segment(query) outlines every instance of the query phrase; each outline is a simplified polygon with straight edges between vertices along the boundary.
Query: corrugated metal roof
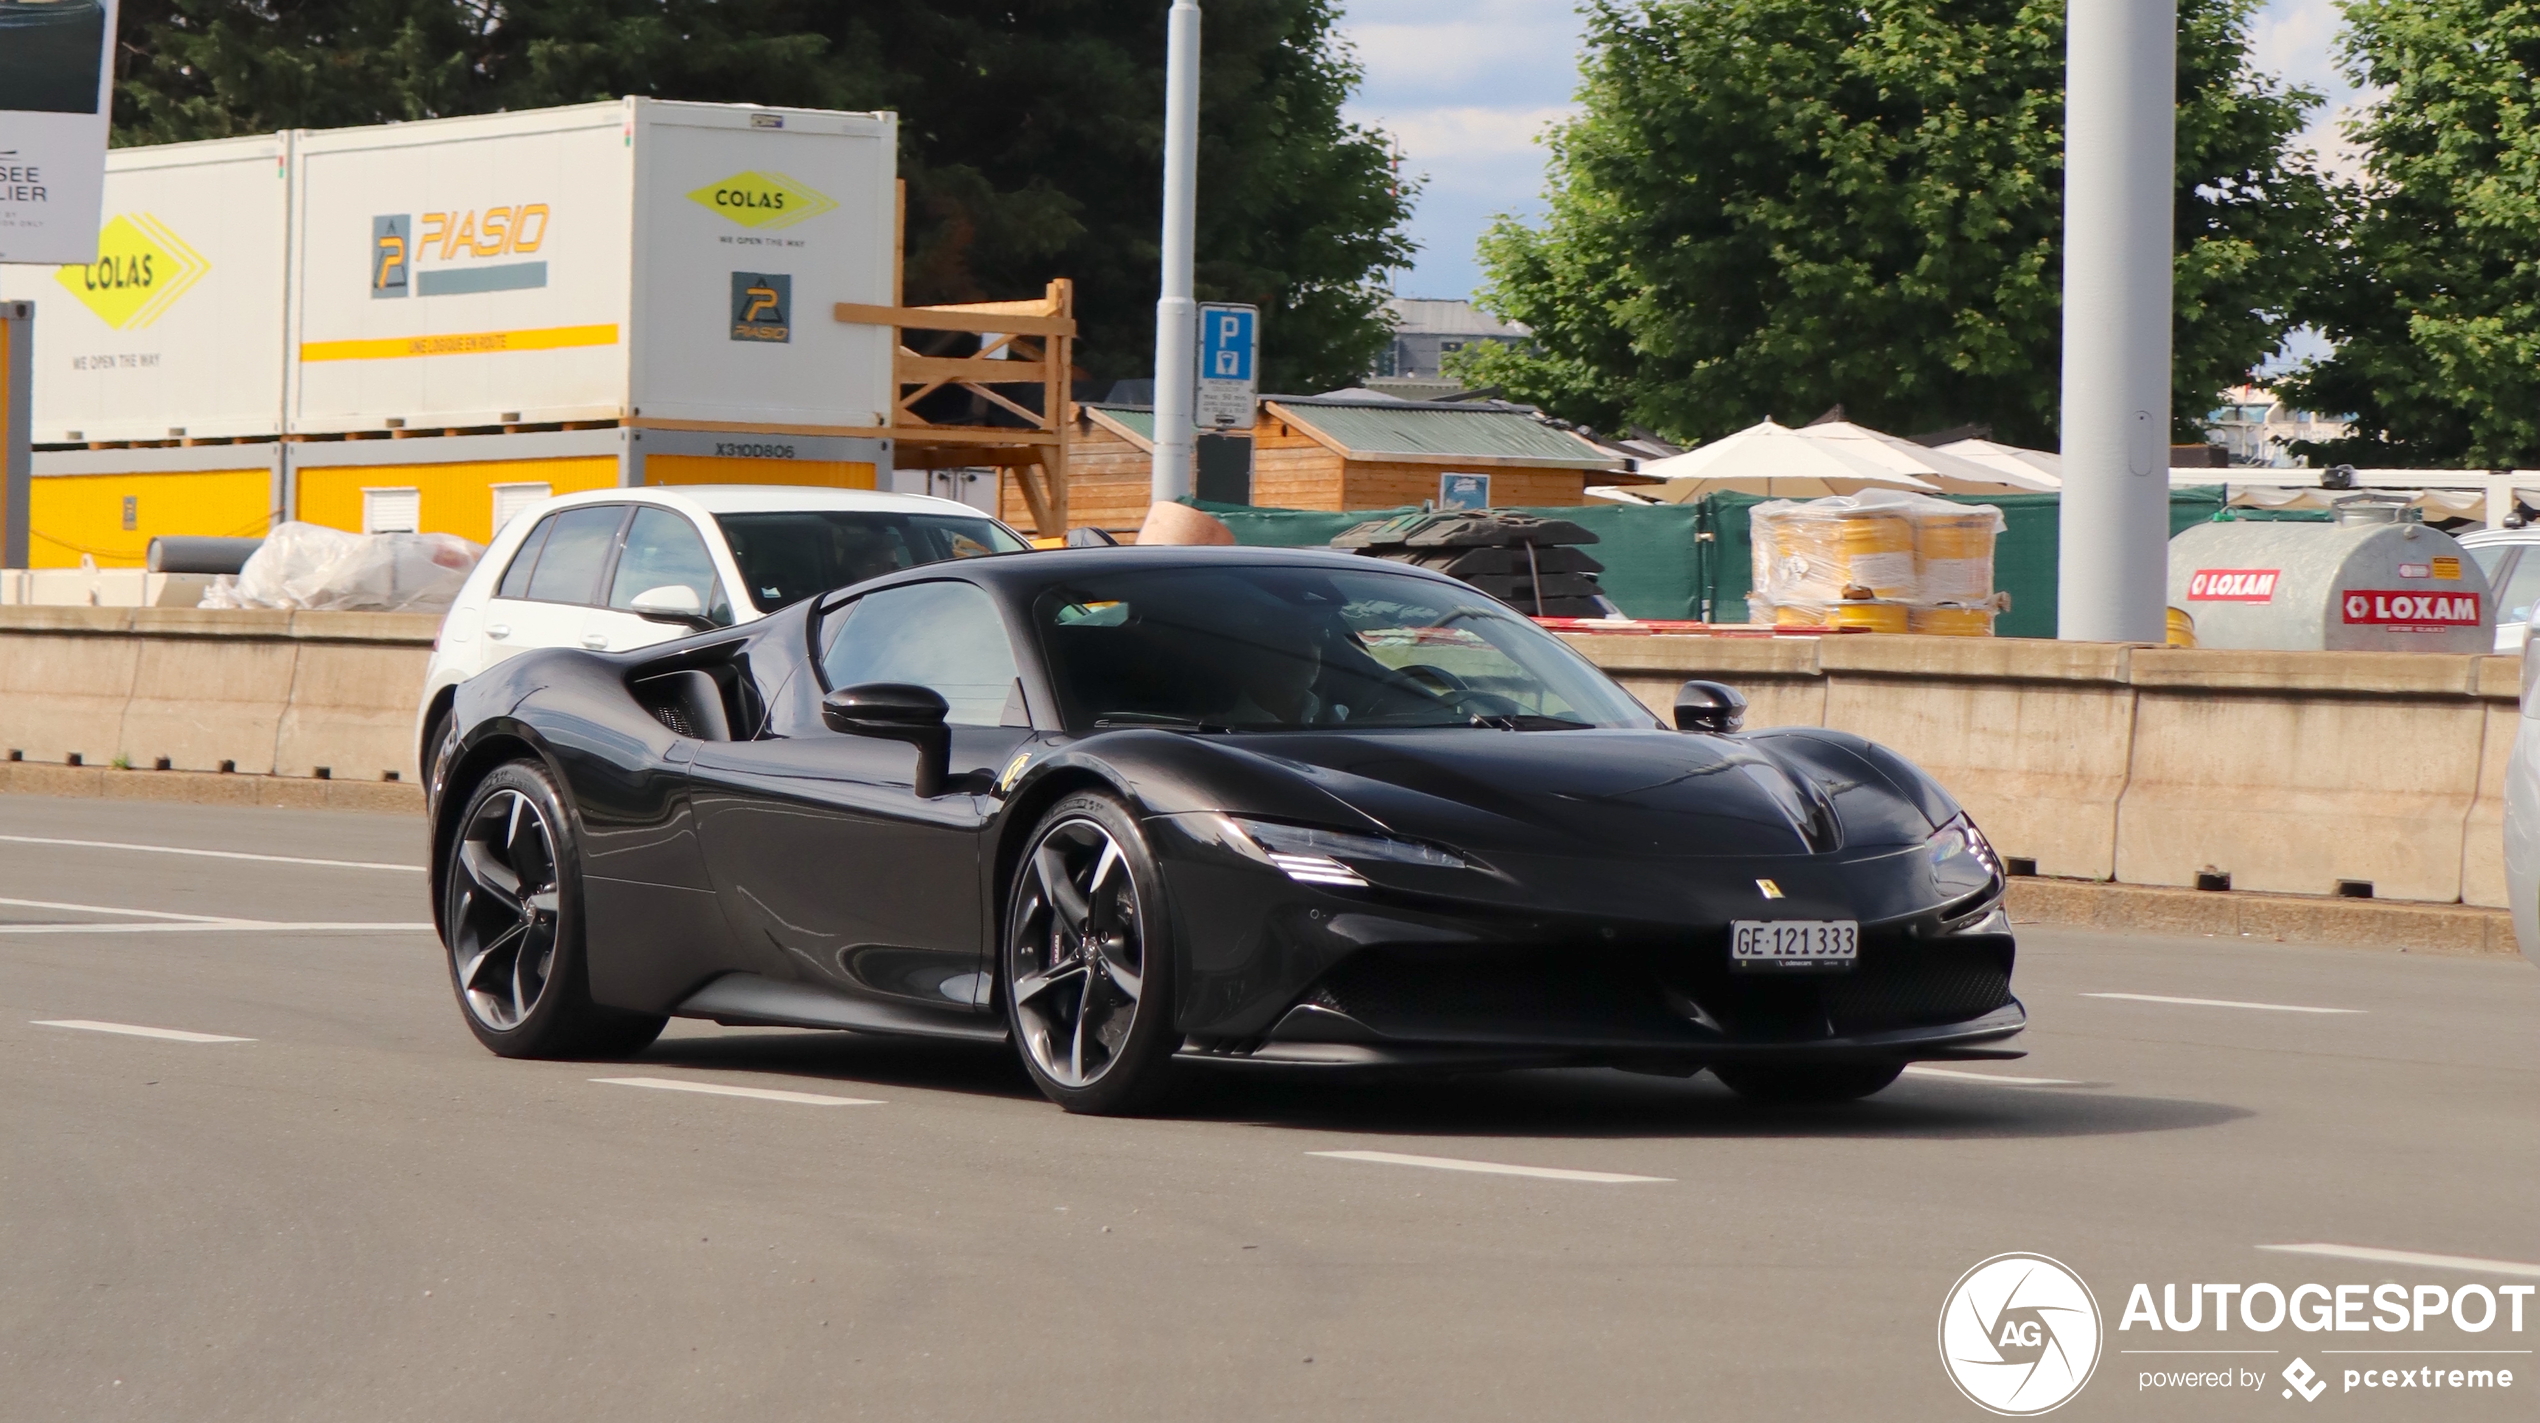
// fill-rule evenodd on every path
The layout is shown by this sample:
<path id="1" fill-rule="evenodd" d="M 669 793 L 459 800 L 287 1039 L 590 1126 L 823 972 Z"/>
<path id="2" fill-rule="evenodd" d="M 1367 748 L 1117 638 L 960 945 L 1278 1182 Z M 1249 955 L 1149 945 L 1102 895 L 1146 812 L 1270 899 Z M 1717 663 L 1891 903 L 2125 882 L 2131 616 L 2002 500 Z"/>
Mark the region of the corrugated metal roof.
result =
<path id="1" fill-rule="evenodd" d="M 1132 432 L 1139 438 L 1151 443 L 1154 437 L 1154 416 L 1151 408 L 1088 404 L 1087 408 L 1097 410 L 1112 422 Z"/>
<path id="2" fill-rule="evenodd" d="M 1570 468 L 1621 469 L 1624 462 L 1608 457 L 1587 443 L 1515 411 L 1500 409 L 1456 409 L 1413 404 L 1304 404 L 1279 403 L 1293 422 L 1310 425 L 1357 456 L 1399 455 L 1429 458 L 1484 457 Z"/>

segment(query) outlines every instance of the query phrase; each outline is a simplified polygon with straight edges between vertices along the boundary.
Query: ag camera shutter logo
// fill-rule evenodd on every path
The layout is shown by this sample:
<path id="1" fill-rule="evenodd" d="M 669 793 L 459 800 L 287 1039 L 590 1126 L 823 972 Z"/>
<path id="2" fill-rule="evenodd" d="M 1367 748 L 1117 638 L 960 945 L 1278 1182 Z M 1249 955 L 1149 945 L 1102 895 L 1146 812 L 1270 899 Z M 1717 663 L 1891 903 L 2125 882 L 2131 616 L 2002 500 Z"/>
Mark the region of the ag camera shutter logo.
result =
<path id="1" fill-rule="evenodd" d="M 2101 1354 L 2101 1318 L 2093 1295 L 2075 1272 L 2049 1257 L 2024 1252 L 1993 1256 L 1967 1271 L 1950 1290 L 1940 1316 L 1938 1338 L 1943 1365 L 1959 1390 L 1976 1405 L 2003 1416 L 2033 1416 L 2051 1411 L 2077 1395 L 2089 1379 Z"/>

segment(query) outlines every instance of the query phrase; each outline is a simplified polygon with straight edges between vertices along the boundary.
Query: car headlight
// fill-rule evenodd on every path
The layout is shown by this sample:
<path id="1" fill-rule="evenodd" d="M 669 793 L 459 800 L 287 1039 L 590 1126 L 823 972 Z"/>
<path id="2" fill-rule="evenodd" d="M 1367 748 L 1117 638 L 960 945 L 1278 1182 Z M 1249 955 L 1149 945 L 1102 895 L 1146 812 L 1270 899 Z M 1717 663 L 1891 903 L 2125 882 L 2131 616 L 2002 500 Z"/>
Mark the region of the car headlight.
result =
<path id="1" fill-rule="evenodd" d="M 1219 815 L 1220 839 L 1231 848 L 1271 865 L 1298 882 L 1341 887 L 1363 887 L 1369 882 L 1348 861 L 1420 865 L 1432 868 L 1461 869 L 1469 867 L 1463 858 L 1439 847 L 1395 837 L 1344 832 Z"/>
<path id="2" fill-rule="evenodd" d="M 1937 830 L 1926 844 L 1934 882 L 1946 903 L 1999 888 L 2005 877 L 1996 852 L 1963 812 Z"/>

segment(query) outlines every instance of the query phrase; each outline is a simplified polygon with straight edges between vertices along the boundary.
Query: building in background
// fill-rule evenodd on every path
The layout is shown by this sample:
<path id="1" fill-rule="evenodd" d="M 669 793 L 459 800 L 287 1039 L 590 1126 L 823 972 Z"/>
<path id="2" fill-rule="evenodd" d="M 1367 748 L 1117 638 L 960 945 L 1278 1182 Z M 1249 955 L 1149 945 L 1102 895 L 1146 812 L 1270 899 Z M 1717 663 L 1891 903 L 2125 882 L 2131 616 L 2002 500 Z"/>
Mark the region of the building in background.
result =
<path id="1" fill-rule="evenodd" d="M 1446 356 L 1479 342 L 1515 344 L 1531 339 L 1528 327 L 1500 320 L 1465 300 L 1395 298 L 1385 302 L 1385 310 L 1394 327 L 1394 335 L 1370 376 L 1370 388 L 1411 399 L 1432 398 L 1462 390 L 1462 383 L 1444 374 L 1442 364 Z"/>
<path id="2" fill-rule="evenodd" d="M 2308 461 L 2293 454 L 2290 447 L 2297 442 L 2344 439 L 2350 433 L 2350 424 L 2290 407 L 2264 388 L 2242 385 L 2225 390 L 2222 403 L 2209 414 L 2206 424 L 2208 443 L 2222 447 L 2227 465 L 2239 467 L 2306 468 Z"/>

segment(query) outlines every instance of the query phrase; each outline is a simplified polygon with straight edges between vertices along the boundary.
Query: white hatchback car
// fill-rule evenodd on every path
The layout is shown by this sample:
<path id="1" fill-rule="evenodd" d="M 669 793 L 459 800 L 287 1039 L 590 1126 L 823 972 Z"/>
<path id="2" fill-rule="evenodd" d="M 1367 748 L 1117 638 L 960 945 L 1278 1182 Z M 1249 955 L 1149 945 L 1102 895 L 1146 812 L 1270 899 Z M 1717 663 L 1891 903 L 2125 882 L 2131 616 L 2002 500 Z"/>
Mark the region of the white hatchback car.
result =
<path id="1" fill-rule="evenodd" d="M 802 598 L 911 566 L 950 559 L 1024 551 L 1032 546 L 1008 526 L 962 503 L 930 496 L 788 486 L 683 486 L 601 489 L 561 496 L 528 508 L 499 530 L 446 616 L 428 668 L 415 728 L 423 783 L 430 788 L 446 731 L 443 723 L 458 684 L 511 654 L 535 648 L 572 647 L 618 652 L 760 617 Z"/>
<path id="2" fill-rule="evenodd" d="M 2522 651 L 2533 606 L 2540 603 L 2540 527 L 2474 530 L 2459 535 L 2459 541 L 2485 573 L 2495 603 L 2493 651 L 2500 654 Z"/>

